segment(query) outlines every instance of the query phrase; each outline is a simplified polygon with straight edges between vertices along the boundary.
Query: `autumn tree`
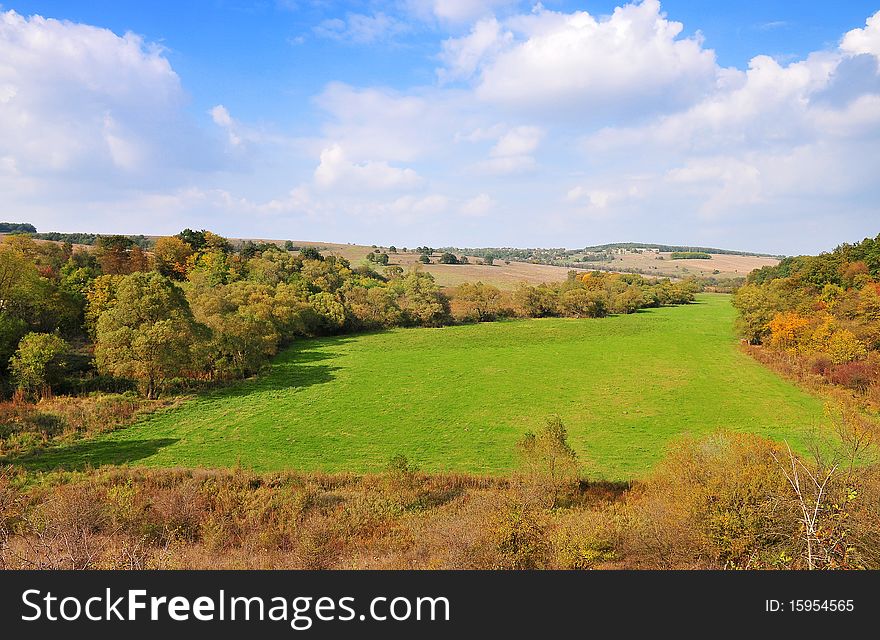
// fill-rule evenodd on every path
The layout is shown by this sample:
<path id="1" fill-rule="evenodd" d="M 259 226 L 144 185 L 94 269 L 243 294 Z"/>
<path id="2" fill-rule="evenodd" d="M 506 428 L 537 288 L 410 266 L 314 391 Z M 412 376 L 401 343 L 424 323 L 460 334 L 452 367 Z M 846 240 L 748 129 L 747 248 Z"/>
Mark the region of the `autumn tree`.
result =
<path id="1" fill-rule="evenodd" d="M 776 348 L 792 351 L 796 351 L 804 340 L 808 337 L 809 319 L 795 312 L 786 312 L 775 315 L 768 325 L 771 333 L 769 344 Z"/>
<path id="2" fill-rule="evenodd" d="M 200 337 L 200 329 L 194 320 L 189 306 L 182 290 L 167 278 L 157 273 L 134 273 L 122 279 L 116 288 L 115 303 L 98 318 L 96 332 L 95 357 L 98 368 L 103 373 L 134 380 L 147 398 L 156 398 L 169 379 L 183 375 L 192 364 L 192 347 Z"/>
<path id="3" fill-rule="evenodd" d="M 161 274 L 175 280 L 185 280 L 188 266 L 188 260 L 194 251 L 190 245 L 179 237 L 162 237 L 157 240 L 153 249 L 156 270 Z"/>
<path id="4" fill-rule="evenodd" d="M 345 323 L 346 317 L 345 307 L 337 300 L 335 296 L 329 293 L 322 292 L 312 295 L 309 299 L 309 303 L 321 320 L 324 332 L 329 333 L 334 333 L 340 330 Z"/>
<path id="5" fill-rule="evenodd" d="M 349 311 L 352 323 L 356 328 L 365 329 L 376 329 L 396 326 L 401 322 L 402 313 L 398 305 L 395 293 L 389 288 L 382 286 L 375 286 L 371 287 L 353 287 L 344 291 L 345 305 Z"/>
<path id="6" fill-rule="evenodd" d="M 500 289 L 480 282 L 474 283 L 464 283 L 457 288 L 453 297 L 460 314 L 466 319 L 481 322 L 494 320 L 502 310 L 502 295 Z"/>
<path id="7" fill-rule="evenodd" d="M 513 294 L 513 299 L 521 315 L 528 317 L 540 317 L 555 316 L 559 314 L 559 298 L 557 292 L 545 285 L 535 286 L 520 284 Z"/>
<path id="8" fill-rule="evenodd" d="M 584 288 L 575 288 L 564 292 L 560 298 L 560 303 L 565 315 L 578 318 L 597 318 L 607 316 L 609 309 L 609 298 L 606 292 L 602 290 L 591 290 Z"/>
<path id="9" fill-rule="evenodd" d="M 567 430 L 559 416 L 551 416 L 537 434 L 528 431 L 517 445 L 523 465 L 524 479 L 534 496 L 550 509 L 557 506 L 561 494 L 577 480 L 578 472 L 577 454 L 567 442 Z"/>
<path id="10" fill-rule="evenodd" d="M 129 237 L 121 235 L 112 235 L 110 236 L 99 236 L 96 242 L 96 255 L 103 273 L 109 275 L 124 275 L 148 270 L 148 260 L 142 249 Z"/>

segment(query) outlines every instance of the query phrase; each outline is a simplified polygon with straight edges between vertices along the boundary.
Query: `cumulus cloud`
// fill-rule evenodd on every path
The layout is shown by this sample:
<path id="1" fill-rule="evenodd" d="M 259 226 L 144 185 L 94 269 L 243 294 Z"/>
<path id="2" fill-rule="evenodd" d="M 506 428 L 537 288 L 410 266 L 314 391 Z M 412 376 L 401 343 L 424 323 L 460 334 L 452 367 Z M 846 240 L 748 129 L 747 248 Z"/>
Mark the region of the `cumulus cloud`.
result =
<path id="1" fill-rule="evenodd" d="M 211 144 L 182 113 L 187 100 L 178 77 L 158 45 L 147 43 L 139 36 L 130 33 L 120 36 L 106 29 L 40 17 L 24 17 L 10 10 L 0 16 L 0 157 L 31 176 L 71 177 L 80 180 L 105 179 L 112 174 L 118 181 L 169 178 L 182 168 L 204 168 L 217 165 Z"/>
<path id="2" fill-rule="evenodd" d="M 316 103 L 326 116 L 323 130 L 326 140 L 343 145 L 348 153 L 355 158 L 380 158 L 390 161 L 411 161 L 439 145 L 453 124 L 455 109 L 450 109 L 442 96 L 433 99 L 415 94 L 405 94 L 377 88 L 358 88 L 340 83 L 331 83 L 316 99 Z"/>
<path id="3" fill-rule="evenodd" d="M 209 112 L 214 123 L 226 131 L 228 138 L 230 144 L 234 147 L 242 145 L 242 139 L 236 130 L 238 128 L 236 123 L 231 116 L 227 108 L 222 105 L 215 105 Z"/>
<path id="4" fill-rule="evenodd" d="M 340 145 L 335 145 L 322 151 L 320 155 L 320 163 L 314 173 L 314 179 L 317 186 L 324 189 L 338 188 L 348 190 L 355 189 L 378 190 L 411 189 L 420 186 L 424 181 L 413 169 L 392 167 L 386 161 L 372 161 L 357 163 L 350 161 Z"/>
<path id="5" fill-rule="evenodd" d="M 530 126 L 519 126 L 505 130 L 497 125 L 489 129 L 477 129 L 466 137 L 458 138 L 474 142 L 483 140 L 491 136 L 497 140 L 489 151 L 488 158 L 477 163 L 475 167 L 478 172 L 501 176 L 509 174 L 519 173 L 533 169 L 537 163 L 532 154 L 538 147 L 545 133 L 540 127 Z"/>
<path id="6" fill-rule="evenodd" d="M 441 82 L 448 82 L 456 80 L 465 80 L 471 77 L 485 60 L 496 55 L 513 42 L 513 34 L 503 29 L 495 16 L 476 22 L 469 34 L 463 37 L 446 39 L 442 44 L 442 50 L 439 56 L 444 65 L 436 71 Z"/>
<path id="7" fill-rule="evenodd" d="M 586 12 L 562 13 L 540 9 L 533 14 L 516 16 L 508 20 L 504 29 L 493 20 L 478 23 L 469 35 L 445 42 L 442 59 L 446 66 L 439 71 L 441 77 L 462 78 L 471 73 L 479 99 L 516 109 L 570 114 L 586 119 L 628 112 L 638 113 L 685 105 L 709 91 L 716 80 L 715 52 L 703 48 L 699 38 L 680 38 L 683 24 L 666 19 L 657 0 L 646 0 L 640 4 L 630 4 L 617 8 L 607 18 L 597 18 Z"/>
<path id="8" fill-rule="evenodd" d="M 865 27 L 854 29 L 846 33 L 841 42 L 840 46 L 841 50 L 851 54 L 869 53 L 876 56 L 880 55 L 880 11 L 867 18 Z"/>

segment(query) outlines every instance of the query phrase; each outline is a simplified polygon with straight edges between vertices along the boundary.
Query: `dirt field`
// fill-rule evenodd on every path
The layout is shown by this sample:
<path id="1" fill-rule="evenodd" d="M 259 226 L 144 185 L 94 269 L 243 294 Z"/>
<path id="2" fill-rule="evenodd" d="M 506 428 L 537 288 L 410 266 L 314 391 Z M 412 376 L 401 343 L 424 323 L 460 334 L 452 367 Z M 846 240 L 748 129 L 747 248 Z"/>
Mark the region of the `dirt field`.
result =
<path id="1" fill-rule="evenodd" d="M 710 276 L 729 277 L 744 276 L 754 269 L 777 264 L 779 260 L 768 257 L 713 254 L 710 260 L 697 259 L 671 260 L 671 253 L 645 253 L 643 254 L 631 254 L 615 255 L 613 262 L 601 263 L 597 266 L 607 269 L 640 269 L 660 276 L 683 277 L 694 276 Z"/>

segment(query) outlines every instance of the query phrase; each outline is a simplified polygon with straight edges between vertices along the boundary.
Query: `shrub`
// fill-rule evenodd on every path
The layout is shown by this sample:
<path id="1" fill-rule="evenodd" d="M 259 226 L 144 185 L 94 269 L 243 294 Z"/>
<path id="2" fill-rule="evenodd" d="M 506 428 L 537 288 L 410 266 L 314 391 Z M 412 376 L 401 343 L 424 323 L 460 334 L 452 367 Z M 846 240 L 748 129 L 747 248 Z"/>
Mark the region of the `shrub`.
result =
<path id="1" fill-rule="evenodd" d="M 518 504 L 509 504 L 496 515 L 491 531 L 491 536 L 496 557 L 496 565 L 492 568 L 511 570 L 538 569 L 545 565 L 548 550 L 545 529 L 536 511 Z"/>
<path id="2" fill-rule="evenodd" d="M 629 501 L 632 512 L 632 522 L 627 534 L 630 553 L 643 564 L 660 567 L 757 568 L 771 565 L 778 557 L 795 557 L 800 529 L 795 506 L 784 498 L 789 494 L 788 483 L 772 454 L 783 455 L 778 445 L 756 436 L 744 434 L 719 434 L 701 441 L 687 439 L 680 442 L 656 468 Z"/>
<path id="3" fill-rule="evenodd" d="M 833 365 L 826 370 L 825 374 L 830 382 L 862 393 L 866 392 L 873 381 L 877 379 L 878 373 L 875 367 L 867 363 L 861 362 L 849 362 L 849 363 Z"/>
<path id="4" fill-rule="evenodd" d="M 575 288 L 564 292 L 560 299 L 561 306 L 565 315 L 578 318 L 594 318 L 603 317 L 607 315 L 609 307 L 609 301 L 607 293 L 603 291 L 593 291 L 579 288 Z"/>
<path id="5" fill-rule="evenodd" d="M 557 292 L 545 285 L 535 286 L 520 284 L 514 293 L 513 298 L 520 314 L 526 317 L 542 317 L 555 316 L 559 314 L 559 300 Z"/>
<path id="6" fill-rule="evenodd" d="M 829 341 L 827 347 L 827 351 L 834 364 L 842 364 L 863 358 L 867 355 L 867 350 L 864 344 L 856 338 L 852 332 L 846 329 L 842 329 L 834 332 Z"/>
<path id="7" fill-rule="evenodd" d="M 558 415 L 548 419 L 542 429 L 536 434 L 527 432 L 517 445 L 523 464 L 523 477 L 527 498 L 550 508 L 556 507 L 563 493 L 572 489 L 577 479 L 578 468 L 577 455 L 567 442 L 567 430 Z"/>
<path id="8" fill-rule="evenodd" d="M 493 320 L 503 313 L 502 304 L 502 292 L 495 286 L 478 283 L 464 283 L 457 288 L 452 299 L 457 317 L 462 320 L 480 322 Z"/>

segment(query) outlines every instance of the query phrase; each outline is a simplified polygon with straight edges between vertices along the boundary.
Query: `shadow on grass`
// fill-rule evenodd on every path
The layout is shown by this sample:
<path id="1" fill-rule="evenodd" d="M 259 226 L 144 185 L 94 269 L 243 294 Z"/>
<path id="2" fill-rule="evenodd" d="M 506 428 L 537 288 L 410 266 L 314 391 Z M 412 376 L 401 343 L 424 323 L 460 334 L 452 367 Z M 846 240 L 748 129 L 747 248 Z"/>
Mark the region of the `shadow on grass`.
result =
<path id="1" fill-rule="evenodd" d="M 330 382 L 335 379 L 335 373 L 340 367 L 321 363 L 338 357 L 340 353 L 334 350 L 335 347 L 357 340 L 369 334 L 299 339 L 275 356 L 267 370 L 247 380 L 235 382 L 209 393 L 212 397 L 241 397 L 256 393 L 309 387 Z"/>
<path id="2" fill-rule="evenodd" d="M 178 442 L 178 439 L 162 438 L 158 439 L 123 441 L 92 441 L 80 442 L 67 446 L 60 446 L 16 457 L 0 458 L 0 463 L 14 464 L 30 471 L 49 471 L 56 470 L 77 471 L 92 467 L 98 467 L 104 465 L 119 465 L 137 461 L 156 454 L 163 448 Z"/>

